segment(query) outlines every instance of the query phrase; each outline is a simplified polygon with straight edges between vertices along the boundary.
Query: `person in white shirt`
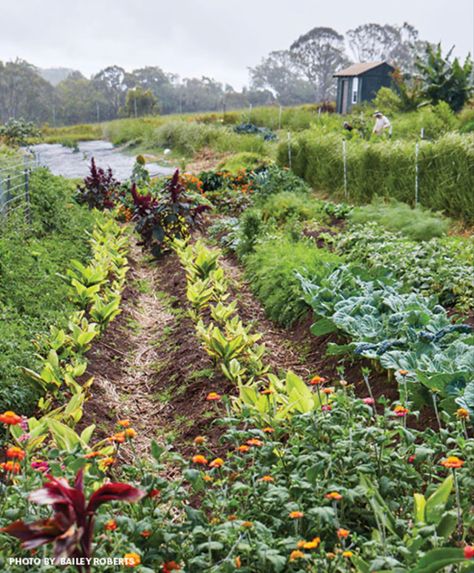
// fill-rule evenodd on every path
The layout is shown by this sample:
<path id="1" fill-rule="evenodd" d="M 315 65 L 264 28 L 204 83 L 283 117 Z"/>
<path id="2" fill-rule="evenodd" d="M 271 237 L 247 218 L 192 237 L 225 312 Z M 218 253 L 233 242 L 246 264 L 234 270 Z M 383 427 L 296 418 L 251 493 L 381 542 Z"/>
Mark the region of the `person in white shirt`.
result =
<path id="1" fill-rule="evenodd" d="M 379 136 L 383 134 L 387 129 L 390 137 L 392 134 L 392 127 L 390 122 L 386 116 L 380 111 L 376 111 L 374 114 L 375 118 L 375 124 L 372 133 Z"/>

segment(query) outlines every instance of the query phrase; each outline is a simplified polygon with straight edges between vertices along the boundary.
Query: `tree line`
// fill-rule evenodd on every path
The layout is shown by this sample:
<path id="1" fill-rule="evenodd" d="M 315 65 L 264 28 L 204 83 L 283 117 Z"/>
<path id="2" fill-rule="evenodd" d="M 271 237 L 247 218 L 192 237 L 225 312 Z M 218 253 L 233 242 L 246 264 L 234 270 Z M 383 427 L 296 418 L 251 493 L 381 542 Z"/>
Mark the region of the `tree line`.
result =
<path id="1" fill-rule="evenodd" d="M 273 104 L 290 105 L 334 100 L 335 92 L 334 72 L 356 61 L 388 61 L 396 65 L 407 78 L 414 74 L 417 62 L 429 46 L 427 42 L 420 40 L 418 31 L 408 23 L 398 26 L 370 23 L 356 27 L 342 35 L 332 28 L 316 27 L 300 37 L 287 49 L 272 52 L 254 67 L 249 68 L 250 86 L 237 91 L 231 86 L 207 77 L 180 79 L 178 75 L 166 72 L 157 66 L 148 66 L 128 72 L 118 65 L 108 66 L 89 79 L 76 71 L 55 85 L 44 79 L 38 69 L 23 60 L 0 63 L 0 122 L 4 123 L 11 118 L 20 118 L 37 123 L 48 123 L 54 125 L 100 122 L 122 117 L 207 111 L 223 111 L 242 107 Z"/>

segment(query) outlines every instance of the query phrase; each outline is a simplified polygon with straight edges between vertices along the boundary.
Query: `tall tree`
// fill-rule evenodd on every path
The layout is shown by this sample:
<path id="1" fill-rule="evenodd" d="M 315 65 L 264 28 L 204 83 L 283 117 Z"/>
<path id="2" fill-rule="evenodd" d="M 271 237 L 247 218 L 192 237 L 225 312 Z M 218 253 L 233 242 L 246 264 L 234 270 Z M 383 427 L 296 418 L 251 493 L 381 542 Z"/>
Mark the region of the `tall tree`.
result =
<path id="1" fill-rule="evenodd" d="M 102 92 L 108 104 L 109 109 L 105 110 L 105 115 L 112 117 L 102 117 L 102 119 L 112 119 L 118 116 L 119 110 L 125 104 L 126 94 L 129 87 L 127 80 L 129 79 L 127 74 L 124 69 L 115 65 L 104 69 L 94 76 L 93 81 L 100 92 Z"/>
<path id="2" fill-rule="evenodd" d="M 126 98 L 125 107 L 122 114 L 128 117 L 138 117 L 155 114 L 158 110 L 158 101 L 150 89 L 146 90 L 140 87 L 136 87 L 128 90 Z"/>
<path id="3" fill-rule="evenodd" d="M 253 68 L 249 68 L 251 82 L 250 86 L 252 90 L 270 90 L 279 103 L 283 105 L 294 105 L 311 101 L 314 99 L 314 91 L 310 83 L 304 78 L 300 69 L 296 66 L 293 58 L 288 50 L 272 51 L 268 56 L 262 59 L 261 63 Z"/>
<path id="4" fill-rule="evenodd" d="M 440 43 L 436 47 L 428 46 L 426 50 L 426 56 L 425 61 L 418 59 L 416 65 L 421 77 L 423 94 L 430 99 L 434 104 L 443 101 L 449 104 L 453 111 L 459 111 L 468 100 L 473 91 L 473 87 L 471 79 L 471 75 L 473 71 L 473 61 L 469 55 L 462 65 L 456 57 L 453 61 L 450 60 L 454 47 L 443 57 Z"/>
<path id="5" fill-rule="evenodd" d="M 290 53 L 296 65 L 313 86 L 317 101 L 327 101 L 335 96 L 335 83 L 333 79 L 334 72 L 344 66 L 348 61 L 345 51 L 344 37 L 331 28 L 323 27 L 316 27 L 299 38 L 290 46 Z"/>

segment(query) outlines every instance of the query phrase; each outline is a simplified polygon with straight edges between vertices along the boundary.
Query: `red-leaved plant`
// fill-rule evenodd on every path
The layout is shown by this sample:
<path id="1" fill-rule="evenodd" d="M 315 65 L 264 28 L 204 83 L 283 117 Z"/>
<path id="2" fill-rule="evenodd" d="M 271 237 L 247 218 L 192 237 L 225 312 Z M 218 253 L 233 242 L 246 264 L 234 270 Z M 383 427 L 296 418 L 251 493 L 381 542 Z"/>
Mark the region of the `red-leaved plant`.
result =
<path id="1" fill-rule="evenodd" d="M 91 559 L 92 553 L 92 547 L 95 513 L 99 506 L 106 502 L 115 501 L 136 502 L 145 496 L 146 492 L 124 483 L 107 483 L 94 492 L 87 503 L 84 495 L 83 470 L 81 469 L 76 475 L 74 486 L 70 486 L 66 479 L 48 476 L 49 480 L 42 488 L 32 492 L 29 497 L 30 501 L 42 505 L 51 505 L 53 510 L 53 517 L 29 523 L 19 520 L 0 530 L 21 540 L 23 548 L 30 550 L 49 543 L 54 543 L 54 554 L 57 559 L 67 557 Z M 91 567 L 85 566 L 84 571 L 89 572 Z M 78 565 L 78 570 L 83 571 L 82 567 Z"/>

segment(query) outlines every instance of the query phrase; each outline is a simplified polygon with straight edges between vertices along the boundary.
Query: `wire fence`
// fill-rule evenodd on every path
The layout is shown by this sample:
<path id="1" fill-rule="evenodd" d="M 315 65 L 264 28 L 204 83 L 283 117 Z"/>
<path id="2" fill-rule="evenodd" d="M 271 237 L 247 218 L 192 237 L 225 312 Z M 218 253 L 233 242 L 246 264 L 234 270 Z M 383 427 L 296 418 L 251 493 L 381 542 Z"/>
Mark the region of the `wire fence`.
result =
<path id="1" fill-rule="evenodd" d="M 31 172 L 39 166 L 38 158 L 33 154 L 26 154 L 21 158 L 17 157 L 0 161 L 0 227 L 4 226 L 5 222 L 11 214 L 16 211 L 23 210 L 27 224 L 31 224 L 30 185 L 30 180 Z"/>

